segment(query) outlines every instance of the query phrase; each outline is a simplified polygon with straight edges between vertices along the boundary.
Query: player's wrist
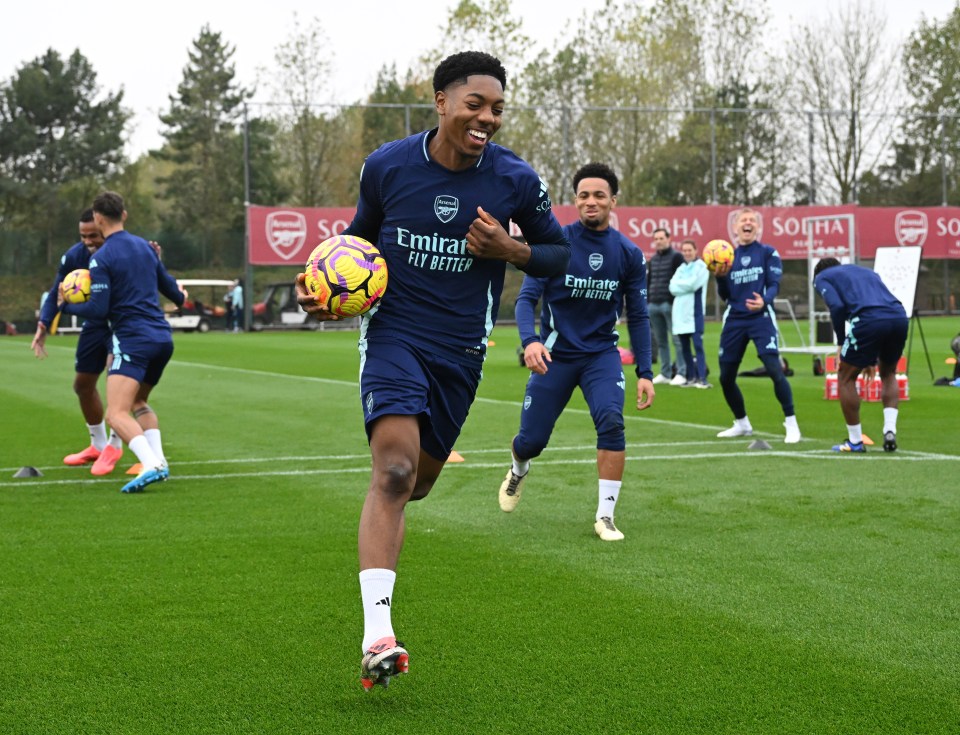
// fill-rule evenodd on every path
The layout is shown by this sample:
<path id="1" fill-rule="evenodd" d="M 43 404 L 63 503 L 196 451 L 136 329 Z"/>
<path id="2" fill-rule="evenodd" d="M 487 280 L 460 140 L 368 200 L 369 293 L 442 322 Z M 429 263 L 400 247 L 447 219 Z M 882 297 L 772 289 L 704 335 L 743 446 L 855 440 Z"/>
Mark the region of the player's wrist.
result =
<path id="1" fill-rule="evenodd" d="M 43 322 L 38 320 L 37 329 L 44 332 L 48 331 L 48 326 Z"/>

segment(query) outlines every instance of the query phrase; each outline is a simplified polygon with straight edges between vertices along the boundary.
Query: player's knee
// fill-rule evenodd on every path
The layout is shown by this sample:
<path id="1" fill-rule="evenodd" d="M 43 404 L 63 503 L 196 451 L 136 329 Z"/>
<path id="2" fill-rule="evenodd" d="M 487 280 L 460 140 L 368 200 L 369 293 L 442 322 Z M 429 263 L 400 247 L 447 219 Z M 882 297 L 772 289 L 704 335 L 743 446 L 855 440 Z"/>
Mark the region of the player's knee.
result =
<path id="1" fill-rule="evenodd" d="M 547 437 L 537 437 L 527 436 L 520 434 L 514 438 L 512 447 L 514 455 L 519 459 L 524 461 L 533 459 L 539 456 L 546 447 L 547 441 Z"/>
<path id="2" fill-rule="evenodd" d="M 769 377 L 776 383 L 785 380 L 785 376 L 779 355 L 762 355 L 761 360 Z"/>
<path id="3" fill-rule="evenodd" d="M 97 380 L 99 376 L 85 373 L 76 373 L 73 388 L 76 395 L 82 397 L 92 396 L 97 393 Z"/>
<path id="4" fill-rule="evenodd" d="M 104 415 L 104 420 L 110 428 L 115 430 L 119 421 L 122 421 L 123 413 L 115 408 L 111 408 L 108 404 Z"/>
<path id="5" fill-rule="evenodd" d="M 737 374 L 737 364 L 724 362 L 720 364 L 720 374 L 719 381 L 722 386 L 729 387 L 735 385 Z"/>
<path id="6" fill-rule="evenodd" d="M 596 424 L 597 434 L 597 449 L 612 451 L 625 451 L 625 433 L 622 413 L 611 411 L 600 416 Z"/>
<path id="7" fill-rule="evenodd" d="M 416 474 L 412 464 L 406 461 L 392 462 L 382 471 L 377 473 L 375 487 L 386 494 L 393 496 L 412 496 L 416 480 Z M 428 487 L 421 497 L 430 491 Z"/>

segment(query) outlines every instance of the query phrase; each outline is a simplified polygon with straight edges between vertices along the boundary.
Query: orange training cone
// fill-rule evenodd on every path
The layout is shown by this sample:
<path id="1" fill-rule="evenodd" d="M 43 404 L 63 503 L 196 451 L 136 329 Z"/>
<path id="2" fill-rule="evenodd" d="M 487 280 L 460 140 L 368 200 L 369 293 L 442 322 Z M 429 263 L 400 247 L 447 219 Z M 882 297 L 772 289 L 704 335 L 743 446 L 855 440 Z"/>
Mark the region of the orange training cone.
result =
<path id="1" fill-rule="evenodd" d="M 449 463 L 460 463 L 465 461 L 462 455 L 461 455 L 455 450 L 451 452 L 446 461 Z"/>

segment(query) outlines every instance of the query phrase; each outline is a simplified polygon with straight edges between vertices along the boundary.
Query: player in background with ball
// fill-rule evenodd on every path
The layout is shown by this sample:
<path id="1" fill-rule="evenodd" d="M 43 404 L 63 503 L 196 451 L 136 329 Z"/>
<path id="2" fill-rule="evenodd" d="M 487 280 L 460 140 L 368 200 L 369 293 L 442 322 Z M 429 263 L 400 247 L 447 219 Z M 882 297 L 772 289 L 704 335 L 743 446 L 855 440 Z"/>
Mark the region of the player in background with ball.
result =
<path id="1" fill-rule="evenodd" d="M 501 126 L 507 75 L 499 60 L 485 53 L 468 51 L 449 56 L 436 67 L 433 82 L 439 125 L 435 129 L 384 145 L 368 156 L 361 170 L 360 193 L 354 220 L 343 234 L 360 237 L 376 245 L 386 259 L 390 282 L 381 302 L 362 317 L 360 395 L 372 459 L 372 476 L 359 521 L 359 578 L 364 617 L 360 682 L 367 690 L 407 670 L 409 655 L 395 638 L 391 615 L 397 564 L 404 536 L 405 508 L 409 501 L 425 498 L 436 482 L 453 447 L 476 394 L 490 334 L 495 323 L 507 262 L 536 277 L 563 272 L 569 257 L 569 244 L 554 216 L 547 187 L 526 162 L 491 140 Z M 298 300 L 306 310 L 321 319 L 334 318 L 306 291 L 303 273 L 297 277 Z M 511 238 L 507 229 L 511 220 L 522 230 L 526 243 Z"/>
<path id="2" fill-rule="evenodd" d="M 618 179 L 614 171 L 604 164 L 592 163 L 581 167 L 572 178 L 579 221 L 562 228 L 571 243 L 571 259 L 565 272 L 548 277 L 525 276 L 516 304 L 517 325 L 524 350 L 524 363 L 531 372 L 522 406 L 519 431 L 511 443 L 512 465 L 499 489 L 500 510 L 511 512 L 516 508 L 532 459 L 538 457 L 546 447 L 556 422 L 578 386 L 588 405 L 597 433 L 598 502 L 593 530 L 605 542 L 624 539 L 614 522 L 614 512 L 622 485 L 626 451 L 623 411 L 626 385 L 616 332 L 621 306 L 626 301 L 627 324 L 636 361 L 637 385 L 636 410 L 650 408 L 654 398 L 650 329 L 646 298 L 646 265 L 643 251 L 608 224 L 618 191 Z M 540 331 L 536 330 L 535 307 L 542 300 Z"/>
<path id="3" fill-rule="evenodd" d="M 896 369 L 907 338 L 909 321 L 902 303 L 893 295 L 875 272 L 857 265 L 842 265 L 836 258 L 828 257 L 820 260 L 814 268 L 814 286 L 828 307 L 840 350 L 838 377 L 838 393 L 848 432 L 848 440 L 832 448 L 835 452 L 865 453 L 860 415 L 861 400 L 856 387 L 857 377 L 863 369 L 878 365 L 882 388 L 884 451 L 893 452 L 898 448 L 896 439 L 899 397 Z"/>
<path id="4" fill-rule="evenodd" d="M 773 382 L 775 394 L 784 412 L 785 444 L 800 442 L 801 436 L 795 413 L 791 387 L 783 372 L 778 348 L 778 332 L 772 303 L 779 291 L 782 269 L 781 257 L 774 248 L 758 241 L 759 218 L 754 210 L 745 207 L 737 215 L 735 222 L 735 253 L 732 265 L 718 263 L 715 267 L 719 294 L 728 304 L 724 314 L 719 351 L 720 381 L 724 397 L 734 416 L 734 426 L 719 433 L 718 437 L 737 437 L 751 435 L 753 430 L 746 411 L 743 396 L 735 380 L 749 341 L 753 341 L 760 359 Z"/>
<path id="5" fill-rule="evenodd" d="M 100 375 L 106 367 L 111 347 L 111 332 L 105 319 L 87 319 L 83 324 L 76 347 L 74 388 L 89 432 L 91 445 L 81 451 L 64 457 L 64 464 L 76 466 L 92 463 L 91 474 L 100 476 L 111 473 L 123 453 L 121 438 L 111 429 L 108 439 L 104 415 L 104 407 L 97 385 Z M 103 236 L 94 222 L 93 210 L 87 209 L 81 214 L 79 224 L 80 241 L 68 249 L 61 258 L 56 277 L 47 297 L 43 302 L 35 335 L 30 346 L 39 360 L 47 356 L 45 344 L 52 323 L 58 311 L 57 297 L 63 278 L 76 269 L 88 269 L 91 258 L 104 243 Z"/>
<path id="6" fill-rule="evenodd" d="M 85 304 L 63 304 L 64 313 L 109 321 L 113 330 L 113 358 L 106 381 L 107 402 L 106 420 L 134 452 L 143 468 L 141 473 L 124 485 L 121 492 L 139 492 L 152 483 L 167 479 L 169 472 L 163 451 L 157 416 L 146 402 L 152 389 L 156 386 L 173 352 L 172 331 L 160 305 L 157 289 L 181 307 L 186 295 L 164 268 L 155 250 L 148 242 L 125 231 L 124 226 L 127 215 L 122 197 L 114 192 L 105 192 L 95 199 L 93 205 L 94 221 L 104 237 L 104 244 L 90 261 L 91 297 Z"/>

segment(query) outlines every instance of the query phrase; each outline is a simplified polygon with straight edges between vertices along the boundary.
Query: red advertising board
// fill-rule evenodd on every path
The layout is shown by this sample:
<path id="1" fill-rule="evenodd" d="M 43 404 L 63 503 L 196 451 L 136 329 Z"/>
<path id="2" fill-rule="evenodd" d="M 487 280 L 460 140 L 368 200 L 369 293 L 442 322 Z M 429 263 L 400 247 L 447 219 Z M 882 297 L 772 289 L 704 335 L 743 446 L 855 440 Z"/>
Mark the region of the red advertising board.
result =
<path id="1" fill-rule="evenodd" d="M 786 260 L 806 259 L 808 238 L 812 230 L 815 247 L 824 248 L 848 247 L 852 221 L 858 258 L 873 259 L 876 249 L 889 246 L 922 247 L 925 259 L 960 259 L 960 207 L 914 208 L 875 208 L 850 206 L 758 207 L 761 224 L 760 240 L 775 247 Z M 254 265 L 302 265 L 315 245 L 347 227 L 354 213 L 354 208 L 288 208 L 249 206 L 247 213 L 249 237 L 248 250 L 249 262 Z M 611 224 L 648 253 L 653 253 L 652 236 L 655 229 L 663 226 L 670 231 L 675 246 L 688 237 L 700 246 L 714 238 L 733 239 L 732 219 L 739 207 L 723 205 L 690 207 L 621 207 L 614 210 Z M 553 209 L 561 225 L 576 221 L 578 210 L 572 205 L 559 205 Z M 513 225 L 511 234 L 520 235 L 519 230 Z M 836 220 L 829 217 L 847 215 Z"/>

